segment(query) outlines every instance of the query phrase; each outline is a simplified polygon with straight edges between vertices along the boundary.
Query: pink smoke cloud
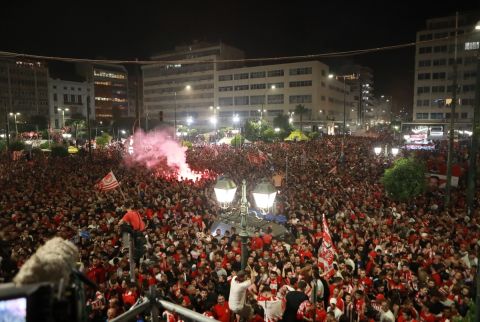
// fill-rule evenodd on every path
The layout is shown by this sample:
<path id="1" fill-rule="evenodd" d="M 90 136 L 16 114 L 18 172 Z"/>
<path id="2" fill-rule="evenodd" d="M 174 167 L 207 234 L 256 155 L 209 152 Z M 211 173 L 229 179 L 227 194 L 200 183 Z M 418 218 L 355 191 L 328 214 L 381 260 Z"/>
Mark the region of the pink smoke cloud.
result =
<path id="1" fill-rule="evenodd" d="M 196 180 L 201 177 L 201 174 L 192 171 L 186 161 L 186 152 L 187 148 L 182 146 L 176 141 L 171 138 L 167 132 L 159 131 L 154 131 L 146 133 L 140 130 L 125 142 L 131 158 L 134 162 L 142 164 L 149 168 L 160 168 L 163 170 L 168 170 L 176 173 L 179 180 L 184 179 Z M 165 169 L 165 164 L 169 168 Z"/>

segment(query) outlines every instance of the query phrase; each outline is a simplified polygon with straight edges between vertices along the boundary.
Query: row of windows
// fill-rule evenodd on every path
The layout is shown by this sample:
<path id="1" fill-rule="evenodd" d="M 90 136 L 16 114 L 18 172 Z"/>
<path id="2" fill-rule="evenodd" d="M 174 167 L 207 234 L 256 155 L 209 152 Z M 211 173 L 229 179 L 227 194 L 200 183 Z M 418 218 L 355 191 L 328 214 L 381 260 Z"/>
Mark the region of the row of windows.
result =
<path id="1" fill-rule="evenodd" d="M 447 73 L 445 72 L 435 72 L 431 73 L 418 73 L 417 75 L 417 79 L 420 80 L 428 80 L 432 79 L 436 80 L 441 79 L 439 80 L 446 79 L 447 77 Z M 473 78 L 477 77 L 476 76 L 476 71 L 472 70 L 470 71 L 464 71 L 463 74 L 463 79 L 465 80 Z M 453 75 L 454 74 L 450 73 L 448 75 L 448 79 L 452 79 Z M 461 72 L 457 74 L 462 74 Z"/>
<path id="2" fill-rule="evenodd" d="M 116 97 L 112 98 L 102 97 L 96 96 L 95 99 L 97 101 L 104 101 L 121 102 L 126 102 L 127 100 L 123 98 L 118 98 Z"/>
<path id="3" fill-rule="evenodd" d="M 188 94 L 182 95 L 177 95 L 176 99 L 179 101 L 184 100 L 189 100 L 202 99 L 213 98 L 213 94 L 212 92 L 209 92 L 205 93 Z M 176 100 L 174 95 L 168 95 L 170 96 L 152 97 L 147 97 L 143 100 L 146 102 L 153 102 L 168 101 L 172 101 Z"/>
<path id="4" fill-rule="evenodd" d="M 416 102 L 417 107 L 427 107 L 431 106 L 434 107 L 438 107 L 440 108 L 450 106 L 452 100 L 450 99 L 434 99 L 430 101 L 429 99 L 418 99 Z M 475 101 L 474 99 L 469 98 L 459 99 L 459 105 L 464 106 L 473 106 Z"/>
<path id="5" fill-rule="evenodd" d="M 426 60 L 419 60 L 418 63 L 418 67 L 442 66 L 447 66 L 447 59 L 445 58 L 438 58 L 440 59 Z M 469 57 L 465 57 L 465 65 L 473 64 L 475 62 L 475 58 L 476 57 L 473 56 Z M 448 65 L 453 65 L 454 63 L 454 59 L 449 57 L 448 61 Z M 457 65 L 461 65 L 462 64 L 463 60 L 462 58 L 457 58 Z"/>
<path id="6" fill-rule="evenodd" d="M 244 79 L 249 79 L 247 78 L 253 79 L 258 78 L 273 77 L 284 76 L 284 70 L 273 70 L 268 72 L 262 71 L 246 73 L 223 75 L 219 75 L 218 78 L 219 81 L 228 81 Z M 312 74 L 312 67 L 305 67 L 303 68 L 297 68 L 289 69 L 289 75 L 303 75 Z M 322 74 L 324 77 L 326 73 L 325 70 L 322 70 Z"/>
<path id="7" fill-rule="evenodd" d="M 430 113 L 430 118 L 429 117 L 429 113 L 416 113 L 416 118 L 418 119 L 431 119 L 435 120 L 450 119 L 451 113 Z M 464 112 L 460 114 L 460 118 L 463 119 L 467 119 L 468 117 L 468 113 L 466 112 Z M 458 118 L 459 114 L 457 113 L 455 113 L 455 118 Z"/>
<path id="8" fill-rule="evenodd" d="M 174 95 L 175 92 L 179 93 L 183 93 L 184 89 L 183 85 L 182 87 L 173 87 L 154 89 L 145 89 L 144 92 L 145 95 L 158 94 L 170 94 Z M 191 90 L 204 90 L 213 89 L 213 85 L 214 84 L 211 83 L 207 84 L 202 84 L 196 85 L 191 87 Z M 116 92 L 119 93 L 119 91 Z"/>
<path id="9" fill-rule="evenodd" d="M 449 32 L 438 32 L 438 33 L 431 34 L 433 33 L 425 34 L 420 34 L 419 36 L 419 40 L 421 41 L 425 41 L 434 39 L 438 39 L 445 38 L 449 36 Z M 464 32 L 464 30 L 458 30 L 457 33 L 457 35 L 463 34 Z M 455 32 L 453 30 L 451 33 L 450 31 L 450 36 L 454 36 L 455 34 Z"/>
<path id="10" fill-rule="evenodd" d="M 219 106 L 245 105 L 258 105 L 265 104 L 265 96 L 239 96 L 235 97 L 219 97 Z M 304 103 L 312 103 L 312 95 L 290 95 L 289 98 L 289 104 Z M 267 104 L 284 104 L 284 94 L 276 94 L 274 95 L 267 95 Z"/>
<path id="11" fill-rule="evenodd" d="M 94 70 L 94 76 L 99 77 L 107 78 L 122 79 L 126 79 L 126 75 L 117 73 L 104 71 Z"/>
<path id="12" fill-rule="evenodd" d="M 263 83 L 247 85 L 225 86 L 223 86 L 219 87 L 219 91 L 222 92 L 226 92 L 235 90 L 236 91 L 249 90 L 254 90 L 272 88 L 284 88 L 284 84 L 283 82 L 281 83 L 269 83 L 267 88 L 267 84 Z M 289 85 L 291 87 L 299 87 L 312 86 L 312 81 L 310 80 L 308 81 L 298 81 L 290 82 Z"/>
<path id="13" fill-rule="evenodd" d="M 446 72 L 436 72 L 432 73 L 418 73 L 417 78 L 418 80 L 422 80 L 439 79 L 446 79 Z"/>
<path id="14" fill-rule="evenodd" d="M 168 76 L 172 75 L 189 73 L 200 72 L 213 71 L 214 67 L 213 63 L 199 63 L 195 64 L 186 64 L 182 65 L 180 64 L 172 65 L 168 65 L 157 67 L 145 69 L 143 72 L 144 77 L 148 78 L 149 77 L 153 77 Z"/>
<path id="15" fill-rule="evenodd" d="M 421 54 L 440 53 L 453 53 L 455 49 L 455 45 L 440 45 L 436 46 L 427 46 L 419 47 L 418 49 L 418 53 Z M 460 51 L 464 51 L 475 50 L 479 48 L 479 42 L 465 42 L 465 43 L 457 45 L 457 51 L 462 52 Z"/>
<path id="16" fill-rule="evenodd" d="M 440 85 L 438 86 L 423 86 L 417 87 L 417 94 L 431 93 L 446 93 L 444 92 L 451 93 L 453 90 L 453 85 L 445 86 Z M 475 84 L 467 84 L 462 86 L 458 86 L 457 91 L 458 92 L 473 92 L 475 89 Z"/>
<path id="17" fill-rule="evenodd" d="M 65 103 L 69 103 L 73 104 L 75 103 L 82 104 L 82 96 L 80 95 L 76 95 L 72 94 L 71 93 L 70 98 L 68 94 L 64 94 L 63 97 L 63 102 Z M 54 93 L 53 96 L 53 101 L 58 101 L 58 97 L 57 93 Z"/>
<path id="18" fill-rule="evenodd" d="M 145 87 L 152 86 L 160 85 L 175 84 L 191 84 L 197 82 L 208 81 L 212 81 L 213 79 L 213 75 L 209 74 L 211 75 L 202 75 L 198 76 L 184 77 L 172 79 L 157 80 L 151 81 L 145 81 L 144 84 Z"/>

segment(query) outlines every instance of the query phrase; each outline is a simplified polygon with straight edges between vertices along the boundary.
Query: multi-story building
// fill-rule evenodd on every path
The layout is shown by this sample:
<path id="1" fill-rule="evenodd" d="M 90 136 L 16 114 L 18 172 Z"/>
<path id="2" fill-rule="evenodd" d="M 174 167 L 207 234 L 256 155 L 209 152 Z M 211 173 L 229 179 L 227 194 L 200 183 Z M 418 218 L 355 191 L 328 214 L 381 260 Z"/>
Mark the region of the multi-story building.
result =
<path id="1" fill-rule="evenodd" d="M 94 89 L 94 101 L 96 120 L 108 123 L 120 118 L 127 117 L 129 113 L 128 104 L 128 73 L 125 67 L 120 65 L 102 64 L 77 64 L 77 70 L 80 75 L 86 78 L 87 82 L 93 83 Z"/>
<path id="2" fill-rule="evenodd" d="M 172 123 L 184 123 L 188 117 L 192 117 L 197 125 L 206 124 L 208 116 L 208 107 L 215 105 L 215 91 L 217 80 L 216 73 L 223 69 L 238 66 L 239 62 L 225 63 L 216 63 L 220 60 L 241 59 L 245 56 L 240 50 L 222 43 L 216 44 L 198 42 L 187 46 L 177 46 L 174 51 L 153 56 L 152 60 L 166 61 L 170 63 L 154 64 L 142 66 L 144 114 L 149 117 Z"/>
<path id="3" fill-rule="evenodd" d="M 346 78 L 346 82 L 350 87 L 354 108 L 356 112 L 355 120 L 358 125 L 368 122 L 368 111 L 373 108 L 374 100 L 374 91 L 373 70 L 368 67 L 356 64 L 344 64 L 339 69 L 339 74 L 346 76 L 350 75 L 351 77 Z"/>
<path id="4" fill-rule="evenodd" d="M 49 78 L 48 84 L 49 90 L 49 119 L 51 127 L 57 129 L 63 127 L 66 121 L 72 117 L 82 117 L 86 119 L 87 115 L 87 103 L 90 98 L 90 104 L 93 104 L 93 92 L 94 94 L 93 84 L 83 81 L 79 81 L 56 79 Z M 90 119 L 95 119 L 95 109 L 91 107 L 90 114 Z"/>
<path id="5" fill-rule="evenodd" d="M 415 60 L 414 98 L 413 105 L 413 119 L 414 123 L 426 125 L 446 125 L 450 122 L 453 84 L 454 80 L 454 64 L 457 64 L 457 100 L 455 117 L 458 128 L 470 128 L 472 122 L 476 74 L 476 62 L 479 49 L 479 37 L 474 31 L 475 24 L 480 18 L 479 12 L 462 14 L 458 16 L 457 38 L 455 34 L 456 16 L 451 16 L 426 20 L 426 29 L 417 32 L 417 40 Z M 455 52 L 455 42 L 457 42 L 457 48 L 456 52 L 457 58 L 456 63 L 454 58 Z"/>
<path id="6" fill-rule="evenodd" d="M 23 123 L 32 123 L 31 126 L 38 126 L 32 118 L 35 117 L 46 117 L 49 111 L 48 98 L 48 70 L 46 64 L 40 61 L 16 60 L 0 60 L 0 110 L 9 114 L 15 115 L 15 121 Z"/>
<path id="7" fill-rule="evenodd" d="M 223 70 L 217 73 L 217 85 L 213 112 L 218 113 L 218 121 L 220 125 L 231 125 L 233 114 L 238 115 L 242 120 L 262 117 L 271 120 L 277 115 L 288 114 L 295 111 L 297 105 L 301 104 L 307 109 L 307 113 L 302 117 L 306 124 L 320 124 L 330 122 L 343 123 L 344 101 L 347 122 L 351 123 L 356 117 L 356 111 L 353 107 L 352 99 L 349 86 L 344 84 L 342 80 L 328 77 L 330 67 L 318 61 L 308 61 L 291 63 L 240 68 Z M 293 117 L 297 123 L 300 117 L 298 115 Z"/>

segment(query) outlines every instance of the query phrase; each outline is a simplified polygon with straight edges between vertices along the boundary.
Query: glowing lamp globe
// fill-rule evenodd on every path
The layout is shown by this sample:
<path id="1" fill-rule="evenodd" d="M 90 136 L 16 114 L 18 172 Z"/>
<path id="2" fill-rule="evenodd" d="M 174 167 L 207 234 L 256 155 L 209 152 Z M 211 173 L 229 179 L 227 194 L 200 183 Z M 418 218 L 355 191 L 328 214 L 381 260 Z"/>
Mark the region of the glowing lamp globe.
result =
<path id="1" fill-rule="evenodd" d="M 236 184 L 230 179 L 222 177 L 218 179 L 214 187 L 214 191 L 218 202 L 226 204 L 226 203 L 230 203 L 233 201 L 237 188 Z"/>
<path id="2" fill-rule="evenodd" d="M 399 149 L 397 148 L 392 148 L 391 152 L 394 157 L 399 153 Z"/>
<path id="3" fill-rule="evenodd" d="M 382 148 L 380 147 L 375 147 L 374 150 L 375 154 L 378 155 L 381 153 Z"/>
<path id="4" fill-rule="evenodd" d="M 255 200 L 256 206 L 262 209 L 268 209 L 273 206 L 274 201 L 277 193 L 277 191 L 273 185 L 269 182 L 264 180 L 258 184 L 252 193 Z"/>

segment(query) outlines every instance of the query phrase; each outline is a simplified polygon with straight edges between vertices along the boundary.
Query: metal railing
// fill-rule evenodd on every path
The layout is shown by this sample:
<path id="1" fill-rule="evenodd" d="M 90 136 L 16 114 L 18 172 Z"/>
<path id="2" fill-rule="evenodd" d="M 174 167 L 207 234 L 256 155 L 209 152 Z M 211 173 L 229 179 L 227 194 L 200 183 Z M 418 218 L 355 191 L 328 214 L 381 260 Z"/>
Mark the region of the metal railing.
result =
<path id="1" fill-rule="evenodd" d="M 170 302 L 163 300 L 157 299 L 157 292 L 155 287 L 151 286 L 145 300 L 139 304 L 134 306 L 128 311 L 110 321 L 113 322 L 127 322 L 136 317 L 136 316 L 145 312 L 149 312 L 151 319 L 150 321 L 155 322 L 159 322 L 159 314 L 160 308 L 167 310 L 172 313 L 176 313 L 180 315 L 190 319 L 194 321 L 205 322 L 214 322 L 218 320 L 207 317 L 199 313 Z"/>

